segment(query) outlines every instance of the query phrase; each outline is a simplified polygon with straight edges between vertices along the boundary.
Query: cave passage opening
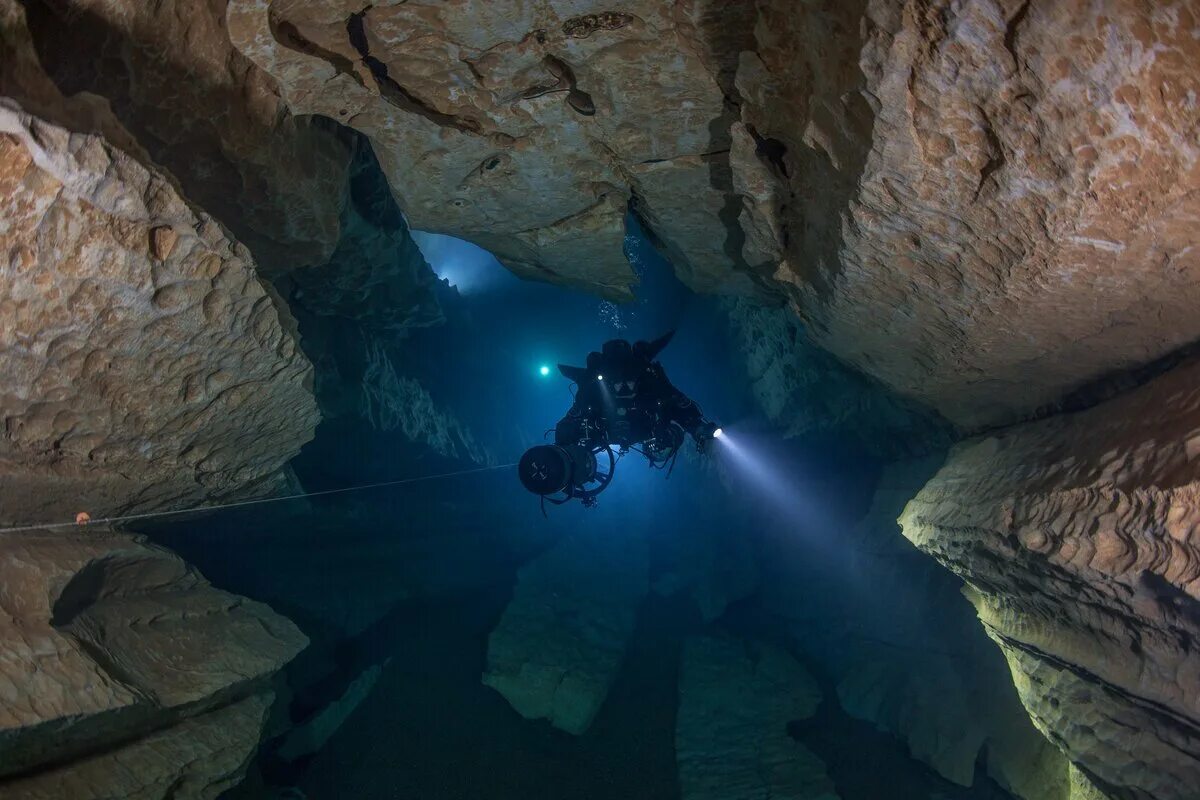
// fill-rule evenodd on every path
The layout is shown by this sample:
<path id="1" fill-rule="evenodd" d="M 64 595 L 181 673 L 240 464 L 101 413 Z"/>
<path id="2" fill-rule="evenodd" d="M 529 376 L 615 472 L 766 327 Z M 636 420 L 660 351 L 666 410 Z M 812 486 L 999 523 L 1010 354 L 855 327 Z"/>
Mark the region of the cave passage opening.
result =
<path id="1" fill-rule="evenodd" d="M 142 526 L 154 540 L 179 552 L 218 586 L 265 602 L 298 623 L 312 643 L 277 679 L 278 700 L 250 776 L 227 797 L 470 797 L 695 798 L 711 759 L 722 763 L 726 782 L 764 766 L 744 749 L 752 740 L 811 771 L 795 791 L 850 800 L 939 797 L 978 800 L 1006 797 L 980 766 L 972 788 L 956 785 L 912 758 L 901 741 L 849 716 L 838 702 L 834 650 L 818 658 L 802 643 L 813 621 L 779 614 L 780 603 L 810 611 L 871 590 L 838 540 L 868 506 L 880 467 L 857 443 L 832 435 L 785 442 L 748 393 L 744 361 L 728 331 L 728 302 L 690 293 L 630 215 L 625 250 L 638 282 L 635 302 L 615 305 L 579 291 L 516 279 L 485 251 L 451 237 L 420 233 L 411 236 L 433 273 L 441 323 L 388 335 L 356 319 L 298 313 L 303 345 L 319 368 L 316 388 L 324 416 L 315 437 L 291 463 L 295 483 L 307 491 L 510 462 L 554 424 L 571 402 L 566 380 L 543 366 L 577 362 L 609 338 L 647 339 L 677 330 L 661 359 L 671 378 L 729 432 L 720 448 L 706 458 L 688 447 L 669 480 L 630 455 L 597 509 L 565 505 L 546 517 L 510 471 L 483 473 L 380 491 L 329 496 Z M 802 700 L 755 676 L 756 664 L 785 659 L 820 701 Z M 695 719 L 742 714 L 740 734 L 723 738 Z M 865 780 L 856 765 L 866 759 L 889 765 L 885 781 Z M 778 596 L 793 581 L 812 585 L 800 600 Z"/>

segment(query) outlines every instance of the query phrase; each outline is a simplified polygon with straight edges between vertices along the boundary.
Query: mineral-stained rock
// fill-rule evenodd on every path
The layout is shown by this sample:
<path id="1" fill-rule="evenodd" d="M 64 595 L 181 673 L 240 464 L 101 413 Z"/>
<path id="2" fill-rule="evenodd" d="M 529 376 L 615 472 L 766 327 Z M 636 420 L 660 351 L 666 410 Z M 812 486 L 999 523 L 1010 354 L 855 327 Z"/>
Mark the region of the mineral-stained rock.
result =
<path id="1" fill-rule="evenodd" d="M 621 664 L 636 621 L 636 612 L 649 590 L 647 546 L 640 534 L 602 530 L 577 534 L 538 557 L 520 570 L 514 595 L 488 642 L 488 668 L 482 682 L 500 692 L 519 714 L 529 719 L 547 719 L 556 727 L 577 735 L 587 730 L 605 698 Z"/>
<path id="2" fill-rule="evenodd" d="M 680 686 L 680 703 L 676 726 L 676 748 L 682 800 L 838 800 L 820 758 L 788 736 L 788 723 L 813 716 L 822 698 L 815 681 L 793 657 L 774 645 L 720 636 L 701 636 L 685 641 Z"/>
<path id="3" fill-rule="evenodd" d="M 176 556 L 129 535 L 93 528 L 84 531 L 11 533 L 0 538 L 0 749 L 0 794 L 7 798 L 213 797 L 237 781 L 255 747 L 270 699 L 269 677 L 306 645 L 306 639 L 293 625 L 264 606 L 215 589 Z"/>
<path id="4" fill-rule="evenodd" d="M 1114 797 L 1163 800 L 1193 798 L 1200 781 L 1200 655 L 1194 646 L 1200 635 L 1200 465 L 1197 433 L 1200 429 L 1200 361 L 1193 359 L 1134 391 L 1089 410 L 1016 427 L 956 447 L 941 470 L 908 505 L 901 519 L 905 536 L 965 579 L 983 626 L 1008 658 L 1019 693 L 1035 724 L 1068 755 L 1098 789 Z"/>
<path id="5" fill-rule="evenodd" d="M 744 51 L 737 79 L 743 123 L 757 140 L 756 158 L 735 146 L 733 164 L 744 199 L 738 212 L 753 252 L 785 254 L 775 278 L 788 284 L 816 343 L 968 429 L 1009 421 L 1057 402 L 1069 389 L 1111 371 L 1140 365 L 1200 337 L 1200 145 L 1194 136 L 1200 113 L 1200 9 L 1193 0 L 1092 2 L 1050 0 L 758 1 L 757 45 Z M 774 189 L 763 186 L 763 176 L 774 176 Z"/>
<path id="6" fill-rule="evenodd" d="M 737 50 L 750 35 L 749 3 L 633 0 L 615 11 L 603 2 L 429 1 L 370 6 L 343 0 L 232 0 L 227 12 L 230 39 L 247 57 L 278 81 L 287 105 L 294 114 L 324 114 L 368 135 L 413 228 L 451 234 L 488 248 L 518 273 L 586 288 L 612 298 L 628 298 L 634 277 L 620 249 L 626 211 L 631 200 L 672 255 L 686 283 L 708 290 L 749 290 L 749 281 L 738 274 L 736 197 L 728 164 L 730 109 L 727 99 Z"/>
<path id="7" fill-rule="evenodd" d="M 102 98 L 152 159 L 179 180 L 186 196 L 226 225 L 252 250 L 261 267 L 273 274 L 326 261 L 339 238 L 339 215 L 345 200 L 346 172 L 351 150 L 348 140 L 329 120 L 288 115 L 272 79 L 233 48 L 225 24 L 225 0 L 172 0 L 150 3 L 133 0 L 35 0 L 25 4 L 42 65 L 65 95 L 86 92 Z M 32 111 L 38 97 L 15 95 Z"/>
<path id="8" fill-rule="evenodd" d="M 0 471 L 6 490 L 2 521 L 23 522 L 71 519 L 81 508 L 97 518 L 117 512 L 193 504 L 242 492 L 270 491 L 281 467 L 312 434 L 318 416 L 310 388 L 312 367 L 297 347 L 293 322 L 258 278 L 249 253 L 209 217 L 192 209 L 168 180 L 97 135 L 75 133 L 25 113 L 13 100 L 0 100 L 0 248 L 6 259 L 0 278 L 0 414 L 5 430 L 0 442 Z"/>

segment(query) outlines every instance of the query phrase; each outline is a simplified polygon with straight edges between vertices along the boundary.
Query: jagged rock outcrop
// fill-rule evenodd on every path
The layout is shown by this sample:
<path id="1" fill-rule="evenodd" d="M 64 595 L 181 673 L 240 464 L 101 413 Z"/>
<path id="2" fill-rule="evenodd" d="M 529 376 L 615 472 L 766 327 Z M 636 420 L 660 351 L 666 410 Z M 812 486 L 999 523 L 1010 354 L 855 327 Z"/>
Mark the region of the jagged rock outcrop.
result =
<path id="1" fill-rule="evenodd" d="M 4 419 L 0 464 L 6 487 L 3 521 L 24 522 L 70 519 L 82 508 L 97 517 L 125 511 L 176 507 L 241 494 L 269 492 L 279 479 L 280 467 L 310 438 L 318 417 L 311 389 L 312 367 L 297 346 L 293 321 L 256 274 L 251 255 L 212 219 L 188 205 L 169 180 L 97 135 L 75 133 L 26 113 L 14 100 L 0 100 L 0 194 L 5 222 L 0 243 L 8 263 L 0 278 L 0 374 L 0 417 Z"/>
<path id="2" fill-rule="evenodd" d="M 269 678 L 307 644 L 296 627 L 263 605 L 215 589 L 176 556 L 130 535 L 92 528 L 86 531 L 11 533 L 0 537 L 0 746 L 0 794 L 7 798 L 213 798 L 238 781 L 255 749 L 271 698 Z"/>
<path id="3" fill-rule="evenodd" d="M 722 636 L 700 636 L 685 641 L 679 690 L 680 702 L 676 726 L 676 747 L 682 800 L 839 800 L 819 758 L 788 735 L 788 723 L 812 717 L 821 701 L 821 693 L 815 681 L 793 657 L 777 646 Z"/>
<path id="4" fill-rule="evenodd" d="M 1200 518 L 1197 432 L 1200 428 L 1200 362 L 1193 359 L 1134 391 L 1089 410 L 1016 427 L 955 447 L 943 468 L 907 506 L 901 519 L 905 536 L 965 579 L 982 624 L 1007 657 L 1017 688 L 1035 724 L 1108 796 L 1142 800 L 1186 800 L 1200 783 L 1200 617 Z"/>
<path id="5" fill-rule="evenodd" d="M 611 298 L 629 298 L 634 278 L 621 249 L 626 211 L 632 201 L 688 284 L 701 290 L 748 291 L 751 283 L 736 271 L 740 249 L 726 242 L 738 231 L 721 219 L 736 203 L 728 161 L 730 108 L 726 102 L 741 39 L 748 39 L 753 8 L 748 3 L 635 0 L 616 10 L 602 3 L 443 2 L 364 6 L 340 0 L 282 0 L 272 3 L 232 0 L 227 13 L 230 38 L 247 57 L 278 81 L 288 108 L 295 114 L 322 114 L 363 132 L 371 141 L 413 228 L 453 234 L 489 249 L 517 273 L 585 288 Z"/>
<path id="6" fill-rule="evenodd" d="M 147 4 L 138 0 L 33 0 L 25 4 L 41 64 L 62 93 L 73 96 L 83 91 L 102 99 L 151 159 L 178 180 L 186 196 L 219 220 L 250 248 L 262 268 L 273 274 L 327 261 L 339 239 L 339 218 L 346 196 L 346 175 L 353 142 L 328 119 L 289 115 L 272 78 L 256 67 L 233 46 L 225 26 L 225 0 L 171 0 Z M 28 104 L 41 98 L 28 94 L 20 99 Z"/>
<path id="7" fill-rule="evenodd" d="M 620 667 L 636 622 L 637 610 L 649 590 L 647 545 L 641 532 L 633 530 L 618 531 L 603 529 L 575 534 L 521 568 L 511 602 L 488 640 L 487 669 L 482 681 L 500 693 L 524 718 L 548 720 L 556 727 L 573 734 L 583 734 L 599 710 Z"/>
<path id="8" fill-rule="evenodd" d="M 902 739 L 912 755 L 955 784 L 973 786 L 979 770 L 1023 800 L 1067 800 L 1069 767 L 1065 758 L 1034 728 L 1020 702 L 1004 662 L 981 630 L 970 605 L 960 594 L 961 582 L 905 540 L 895 520 L 905 505 L 942 464 L 943 454 L 925 458 L 892 463 L 883 470 L 867 515 L 829 547 L 817 547 L 793 535 L 779 538 L 778 550 L 768 555 L 762 597 L 775 625 L 789 631 L 798 648 L 835 681 L 838 702 L 846 712 Z"/>
<path id="9" fill-rule="evenodd" d="M 1200 248 L 1200 147 L 1193 133 L 1200 122 L 1200 10 L 1193 1 L 1064 3 L 1053 0 L 987 0 L 919 2 L 759 0 L 755 44 L 743 51 L 736 78 L 744 130 L 735 131 L 732 159 L 747 250 L 781 262 L 773 278 L 788 285 L 816 344 L 967 428 L 999 424 L 1053 405 L 1070 389 L 1111 371 L 1139 366 L 1200 337 Z"/>
<path id="10" fill-rule="evenodd" d="M 824 350 L 811 343 L 798 316 L 791 309 L 766 307 L 740 298 L 725 302 L 731 335 L 745 365 L 750 391 L 765 417 L 787 437 L 831 436 L 840 441 L 856 441 L 862 449 L 887 460 L 910 458 L 949 447 L 955 437 L 954 428 L 937 414 L 895 394 L 881 384 L 844 365 Z"/>

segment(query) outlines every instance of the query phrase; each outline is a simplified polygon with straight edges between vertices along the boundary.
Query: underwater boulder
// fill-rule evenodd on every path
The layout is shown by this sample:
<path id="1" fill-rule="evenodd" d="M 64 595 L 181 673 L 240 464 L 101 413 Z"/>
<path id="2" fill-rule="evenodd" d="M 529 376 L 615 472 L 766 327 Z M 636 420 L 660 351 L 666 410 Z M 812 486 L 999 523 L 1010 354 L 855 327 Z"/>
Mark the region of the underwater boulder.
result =
<path id="1" fill-rule="evenodd" d="M 487 669 L 482 681 L 500 693 L 524 718 L 549 720 L 555 727 L 576 735 L 584 733 L 599 710 L 622 663 L 635 625 L 639 606 L 649 592 L 648 556 L 644 533 L 633 528 L 621 531 L 601 529 L 574 534 L 520 569 L 513 597 L 488 640 Z"/>
<path id="2" fill-rule="evenodd" d="M 821 692 L 815 681 L 789 653 L 774 645 L 727 636 L 698 636 L 685 640 L 679 689 L 679 708 L 676 726 L 676 749 L 682 800 L 839 800 L 821 759 L 788 735 L 788 723 L 812 717 L 821 701 Z"/>
<path id="3" fill-rule="evenodd" d="M 0 537 L 0 682 L 5 698 L 0 718 L 0 794 L 7 798 L 214 797 L 238 781 L 256 748 L 272 697 L 269 679 L 308 643 L 294 625 L 264 605 L 216 589 L 178 557 L 129 534 L 91 529 L 59 533 L 41 530 Z"/>

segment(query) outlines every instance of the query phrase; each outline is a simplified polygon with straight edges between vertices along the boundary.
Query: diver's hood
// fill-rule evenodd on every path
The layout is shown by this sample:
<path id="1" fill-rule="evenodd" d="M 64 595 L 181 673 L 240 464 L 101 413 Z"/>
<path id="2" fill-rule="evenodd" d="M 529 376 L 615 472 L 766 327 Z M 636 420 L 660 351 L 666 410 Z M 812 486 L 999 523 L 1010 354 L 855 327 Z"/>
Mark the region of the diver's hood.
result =
<path id="1" fill-rule="evenodd" d="M 639 358 L 644 360 L 648 363 L 654 361 L 661 352 L 670 342 L 675 334 L 673 330 L 652 341 L 638 341 L 632 348 L 632 353 Z M 561 374 L 576 383 L 580 383 L 591 375 L 596 361 L 604 357 L 598 353 L 594 353 L 588 358 L 589 367 L 579 367 L 558 363 L 558 368 Z M 606 351 L 613 349 L 611 341 L 605 345 Z"/>

